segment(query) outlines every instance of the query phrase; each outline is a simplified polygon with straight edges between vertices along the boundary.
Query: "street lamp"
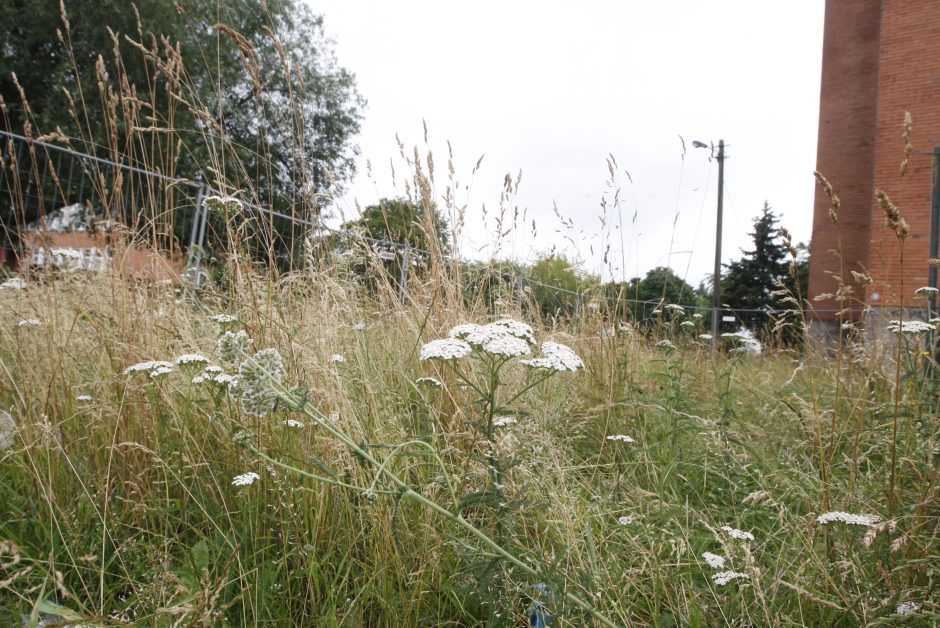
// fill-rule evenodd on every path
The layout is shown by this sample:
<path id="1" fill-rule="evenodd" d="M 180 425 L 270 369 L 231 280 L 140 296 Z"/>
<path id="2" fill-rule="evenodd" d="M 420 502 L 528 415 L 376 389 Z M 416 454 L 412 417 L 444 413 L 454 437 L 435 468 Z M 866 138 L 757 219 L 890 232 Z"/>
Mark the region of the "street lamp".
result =
<path id="1" fill-rule="evenodd" d="M 713 296 L 711 330 L 713 350 L 716 346 L 719 327 L 720 292 L 721 256 L 724 176 L 725 145 L 723 140 L 719 140 L 716 157 L 718 164 L 718 184 L 716 238 L 713 280 Z M 691 143 L 696 148 L 710 148 L 706 143 L 696 140 Z M 711 148 L 714 154 L 715 148 L 713 144 Z"/>

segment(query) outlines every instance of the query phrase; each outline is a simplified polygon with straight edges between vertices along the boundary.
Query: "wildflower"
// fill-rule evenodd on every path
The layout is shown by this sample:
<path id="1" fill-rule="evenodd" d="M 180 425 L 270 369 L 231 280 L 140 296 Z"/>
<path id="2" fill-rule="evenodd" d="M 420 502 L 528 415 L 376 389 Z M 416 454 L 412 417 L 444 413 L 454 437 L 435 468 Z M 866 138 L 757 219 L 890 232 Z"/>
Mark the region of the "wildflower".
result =
<path id="1" fill-rule="evenodd" d="M 91 396 L 86 394 L 83 394 L 76 397 L 76 401 L 80 401 L 84 402 L 88 401 L 92 401 L 92 397 Z"/>
<path id="2" fill-rule="evenodd" d="M 882 520 L 878 515 L 865 515 L 853 514 L 841 511 L 834 511 L 822 514 L 816 518 L 816 522 L 820 524 L 826 524 L 834 522 L 840 522 L 851 525 L 870 526 L 875 524 Z"/>
<path id="3" fill-rule="evenodd" d="M 725 558 L 721 556 L 708 552 L 704 552 L 702 557 L 706 562 L 709 566 L 715 569 L 722 569 L 725 564 Z"/>
<path id="4" fill-rule="evenodd" d="M 695 323 L 692 321 L 684 321 L 680 323 L 680 326 L 686 328 L 690 328 L 690 329 L 695 327 Z"/>
<path id="5" fill-rule="evenodd" d="M 583 361 L 572 349 L 563 344 L 552 342 L 544 342 L 541 346 L 543 357 L 529 360 L 522 360 L 521 363 L 532 368 L 547 369 L 558 371 L 575 371 L 584 367 Z"/>
<path id="6" fill-rule="evenodd" d="M 939 292 L 938 288 L 929 286 L 919 287 L 915 292 L 916 294 L 925 295 L 935 295 Z"/>
<path id="7" fill-rule="evenodd" d="M 127 375 L 138 372 L 151 372 L 163 368 L 167 368 L 172 369 L 172 363 L 164 361 L 146 361 L 126 367 L 122 373 L 123 375 Z"/>
<path id="8" fill-rule="evenodd" d="M 658 308 L 656 309 L 654 309 L 651 313 L 651 315 L 658 315 L 662 314 L 662 310 Z"/>
<path id="9" fill-rule="evenodd" d="M 219 324 L 229 324 L 237 322 L 237 317 L 233 315 L 227 314 L 218 314 L 210 317 L 210 321 L 211 320 Z"/>
<path id="10" fill-rule="evenodd" d="M 756 538 L 749 532 L 744 531 L 725 525 L 720 528 L 727 533 L 732 539 L 739 540 L 753 541 Z"/>
<path id="11" fill-rule="evenodd" d="M 920 610 L 921 606 L 919 603 L 911 601 L 906 601 L 897 605 L 895 613 L 901 616 L 910 614 L 915 613 Z"/>
<path id="12" fill-rule="evenodd" d="M 634 518 L 631 516 L 622 516 L 618 518 L 618 524 L 622 526 L 626 526 L 630 525 L 634 522 Z"/>
<path id="13" fill-rule="evenodd" d="M 239 378 L 237 386 L 242 410 L 247 414 L 260 417 L 274 409 L 277 398 L 272 384 L 280 385 L 282 381 L 283 361 L 277 349 L 270 348 L 259 351 L 239 366 Z"/>
<path id="14" fill-rule="evenodd" d="M 607 435 L 606 440 L 614 441 L 618 441 L 626 443 L 634 443 L 635 441 L 631 436 L 622 434 L 615 435 Z"/>
<path id="15" fill-rule="evenodd" d="M 207 365 L 203 370 L 204 373 L 209 374 L 213 374 L 222 373 L 223 369 L 216 365 Z"/>
<path id="16" fill-rule="evenodd" d="M 712 581 L 717 586 L 722 586 L 735 579 L 750 579 L 749 575 L 744 573 L 731 571 L 722 571 L 712 575 Z"/>
<path id="17" fill-rule="evenodd" d="M 443 388 L 443 384 L 435 378 L 431 377 L 421 377 L 414 382 L 418 385 L 427 384 L 439 388 Z"/>
<path id="18" fill-rule="evenodd" d="M 232 485 L 237 486 L 247 486 L 252 484 L 261 478 L 256 472 L 248 472 L 243 474 L 235 476 L 232 481 Z"/>
<path id="19" fill-rule="evenodd" d="M 288 419 L 281 422 L 288 427 L 297 428 L 301 428 L 305 427 L 305 423 L 292 419 Z"/>
<path id="20" fill-rule="evenodd" d="M 661 348 L 667 351 L 667 352 L 676 350 L 677 348 L 669 339 L 664 339 L 657 342 L 656 346 Z"/>
<path id="21" fill-rule="evenodd" d="M 535 344 L 534 331 L 530 325 L 513 319 L 502 319 L 493 323 L 493 325 L 503 327 L 512 335 L 518 338 L 525 340 L 531 344 Z"/>
<path id="22" fill-rule="evenodd" d="M 227 386 L 230 388 L 235 388 L 237 385 L 239 380 L 238 376 L 229 375 L 229 374 L 222 373 L 214 376 L 210 379 L 218 384 Z"/>
<path id="23" fill-rule="evenodd" d="M 0 452 L 12 446 L 14 441 L 14 434 L 16 430 L 16 425 L 12 418 L 12 416 L 7 412 L 0 410 Z"/>
<path id="24" fill-rule="evenodd" d="M 27 288 L 26 281 L 21 278 L 17 277 L 13 277 L 0 284 L 0 290 L 22 290 Z"/>
<path id="25" fill-rule="evenodd" d="M 42 324 L 40 320 L 34 319 L 23 319 L 18 322 L 18 327 L 32 327 L 39 326 Z"/>
<path id="26" fill-rule="evenodd" d="M 908 321 L 891 320 L 887 326 L 888 331 L 895 333 L 900 333 L 913 334 L 930 332 L 936 330 L 935 326 L 927 322 L 914 320 Z"/>
<path id="27" fill-rule="evenodd" d="M 333 354 L 330 358 L 330 363 L 337 364 L 342 363 L 346 363 L 347 361 L 346 357 L 340 354 Z"/>
<path id="28" fill-rule="evenodd" d="M 703 317 L 704 316 L 700 313 L 696 313 L 692 314 L 692 317 L 698 319 L 702 319 Z"/>
<path id="29" fill-rule="evenodd" d="M 210 362 L 206 356 L 199 354 L 184 354 L 179 356 L 175 359 L 175 363 L 180 366 L 185 365 L 196 365 Z"/>
<path id="30" fill-rule="evenodd" d="M 664 306 L 664 309 L 672 311 L 678 313 L 684 313 L 686 309 L 682 306 L 677 304 L 668 304 Z"/>
<path id="31" fill-rule="evenodd" d="M 210 210 L 222 213 L 236 213 L 242 211 L 243 205 L 241 201 L 231 196 L 223 196 L 213 195 L 205 198 L 203 204 Z"/>
<path id="32" fill-rule="evenodd" d="M 171 366 L 160 366 L 150 371 L 149 375 L 151 379 L 157 379 L 174 371 Z"/>
<path id="33" fill-rule="evenodd" d="M 707 333 L 699 334 L 699 338 L 703 340 L 712 340 L 713 336 L 712 335 Z"/>
<path id="34" fill-rule="evenodd" d="M 493 418 L 493 425 L 497 427 L 505 427 L 509 425 L 517 423 L 517 419 L 511 416 L 501 416 Z"/>
<path id="35" fill-rule="evenodd" d="M 244 330 L 240 330 L 236 333 L 226 331 L 219 337 L 217 345 L 217 350 L 223 365 L 229 368 L 234 368 L 241 360 L 242 356 L 246 355 L 253 341 Z"/>
<path id="36" fill-rule="evenodd" d="M 423 345 L 420 351 L 420 360 L 434 359 L 445 360 L 453 360 L 465 357 L 472 352 L 472 348 L 466 341 L 451 337 L 453 338 L 437 339 Z"/>
<path id="37" fill-rule="evenodd" d="M 489 354 L 507 357 L 516 357 L 526 355 L 530 352 L 528 341 L 506 334 L 494 338 L 481 345 L 482 350 Z"/>

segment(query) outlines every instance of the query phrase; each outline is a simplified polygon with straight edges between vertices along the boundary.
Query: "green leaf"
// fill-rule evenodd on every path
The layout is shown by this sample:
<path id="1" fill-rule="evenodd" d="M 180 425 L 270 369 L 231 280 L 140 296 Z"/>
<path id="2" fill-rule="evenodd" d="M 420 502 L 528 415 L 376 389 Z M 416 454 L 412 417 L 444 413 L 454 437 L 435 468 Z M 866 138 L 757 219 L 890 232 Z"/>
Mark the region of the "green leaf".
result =
<path id="1" fill-rule="evenodd" d="M 203 539 L 194 544 L 191 549 L 191 554 L 193 562 L 197 570 L 201 571 L 208 568 L 209 564 L 209 547 L 207 542 Z"/>

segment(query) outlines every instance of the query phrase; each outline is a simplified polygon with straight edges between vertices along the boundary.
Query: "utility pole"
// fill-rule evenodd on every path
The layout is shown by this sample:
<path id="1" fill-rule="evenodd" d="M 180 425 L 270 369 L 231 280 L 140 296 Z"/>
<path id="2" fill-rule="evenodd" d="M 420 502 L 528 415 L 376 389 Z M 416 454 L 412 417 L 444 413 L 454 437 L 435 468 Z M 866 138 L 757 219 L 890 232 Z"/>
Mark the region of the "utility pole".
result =
<path id="1" fill-rule="evenodd" d="M 723 210 L 724 169 L 725 152 L 724 154 L 724 140 L 719 140 L 717 156 L 718 168 L 717 220 L 715 254 L 713 278 L 713 305 L 711 331 L 713 351 L 716 347 L 719 335 L 720 289 L 721 264 L 722 224 Z"/>

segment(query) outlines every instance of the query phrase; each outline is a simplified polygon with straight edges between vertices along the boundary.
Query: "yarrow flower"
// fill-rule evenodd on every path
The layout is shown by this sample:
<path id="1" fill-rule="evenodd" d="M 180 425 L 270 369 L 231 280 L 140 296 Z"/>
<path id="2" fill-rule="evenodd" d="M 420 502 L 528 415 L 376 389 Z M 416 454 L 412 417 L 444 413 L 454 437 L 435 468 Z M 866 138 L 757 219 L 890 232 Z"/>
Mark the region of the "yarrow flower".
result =
<path id="1" fill-rule="evenodd" d="M 919 603 L 912 601 L 906 601 L 897 605 L 895 613 L 901 616 L 910 614 L 915 613 L 920 610 L 921 606 Z"/>
<path id="2" fill-rule="evenodd" d="M 523 323 L 509 319 L 487 325 L 463 324 L 453 328 L 449 333 L 449 337 L 463 340 L 471 345 L 478 347 L 487 353 L 509 357 L 515 357 L 528 354 L 530 338 L 532 337 L 531 328 Z"/>
<path id="3" fill-rule="evenodd" d="M 668 304 L 663 307 L 667 310 L 671 310 L 675 312 L 684 313 L 686 309 L 682 306 L 677 304 Z"/>
<path id="4" fill-rule="evenodd" d="M 481 349 L 487 353 L 507 357 L 516 357 L 526 355 L 530 352 L 529 345 L 527 341 L 511 335 L 506 334 L 501 336 L 493 338 L 481 345 Z"/>
<path id="5" fill-rule="evenodd" d="M 542 357 L 533 359 L 519 361 L 524 365 L 534 368 L 555 370 L 556 371 L 575 371 L 584 367 L 583 361 L 572 349 L 563 344 L 552 342 L 545 342 L 541 344 Z"/>
<path id="6" fill-rule="evenodd" d="M 706 562 L 709 566 L 715 569 L 722 569 L 725 564 L 725 558 L 721 556 L 708 552 L 703 552 L 702 557 Z"/>
<path id="7" fill-rule="evenodd" d="M 0 290 L 21 290 L 26 289 L 27 286 L 26 281 L 19 277 L 13 277 L 0 284 Z"/>
<path id="8" fill-rule="evenodd" d="M 288 419 L 281 422 L 288 427 L 297 428 L 301 428 L 305 427 L 305 423 L 292 419 Z"/>
<path id="9" fill-rule="evenodd" d="M 76 396 L 76 401 L 92 401 L 92 397 L 91 396 L 86 394 Z"/>
<path id="10" fill-rule="evenodd" d="M 692 321 L 688 321 L 688 320 L 680 323 L 680 327 L 689 328 L 694 328 L 696 324 Z"/>
<path id="11" fill-rule="evenodd" d="M 233 315 L 227 314 L 218 314 L 210 317 L 210 320 L 220 324 L 229 324 L 237 322 L 237 317 Z"/>
<path id="12" fill-rule="evenodd" d="M 437 359 L 440 360 L 453 360 L 465 357 L 472 352 L 472 348 L 466 341 L 456 338 L 445 338 L 431 341 L 422 346 L 419 356 L 421 360 Z"/>
<path id="13" fill-rule="evenodd" d="M 927 322 L 914 320 L 908 321 L 891 320 L 887 326 L 888 331 L 895 333 L 915 334 L 935 331 L 936 326 Z"/>
<path id="14" fill-rule="evenodd" d="M 736 579 L 750 579 L 749 575 L 744 573 L 732 571 L 722 571 L 712 575 L 712 581 L 717 586 L 722 586 Z"/>
<path id="15" fill-rule="evenodd" d="M 252 484 L 256 481 L 260 479 L 260 475 L 253 471 L 242 474 L 235 476 L 232 481 L 232 485 L 237 486 L 247 486 Z"/>
<path id="16" fill-rule="evenodd" d="M 676 345 L 666 338 L 657 342 L 656 346 L 664 349 L 668 351 L 672 351 L 677 349 Z"/>
<path id="17" fill-rule="evenodd" d="M 439 388 L 443 388 L 443 384 L 435 378 L 431 377 L 421 377 L 415 380 L 415 382 L 418 385 L 427 384 Z"/>
<path id="18" fill-rule="evenodd" d="M 160 366 L 150 371 L 149 376 L 152 379 L 156 379 L 166 375 L 174 371 L 171 366 Z"/>
<path id="19" fill-rule="evenodd" d="M 242 201 L 230 196 L 223 196 L 213 195 L 205 198 L 203 204 L 210 210 L 223 213 L 236 213 L 242 210 L 243 206 Z"/>
<path id="20" fill-rule="evenodd" d="M 940 290 L 935 287 L 925 286 L 918 288 L 915 292 L 916 294 L 925 295 L 936 295 Z"/>
<path id="21" fill-rule="evenodd" d="M 699 338 L 703 340 L 712 340 L 713 336 L 712 335 L 707 333 L 699 334 Z"/>
<path id="22" fill-rule="evenodd" d="M 330 358 L 330 363 L 336 364 L 341 363 L 346 363 L 347 361 L 346 357 L 340 354 L 333 354 Z"/>
<path id="23" fill-rule="evenodd" d="M 184 354 L 175 358 L 175 363 L 180 366 L 185 365 L 192 365 L 205 364 L 209 362 L 209 360 L 206 356 L 199 354 Z"/>
<path id="24" fill-rule="evenodd" d="M 634 520 L 633 516 L 622 516 L 618 518 L 618 524 L 622 526 L 627 526 L 632 524 Z"/>
<path id="25" fill-rule="evenodd" d="M 822 514 L 816 518 L 816 522 L 820 524 L 826 524 L 834 522 L 840 522 L 851 525 L 870 526 L 882 521 L 880 517 L 876 515 L 867 515 L 853 514 L 841 511 L 834 511 Z"/>
<path id="26" fill-rule="evenodd" d="M 610 435 L 606 436 L 606 440 L 623 442 L 628 443 L 634 443 L 635 441 L 631 436 L 623 434 L 618 434 L 614 435 Z"/>
<path id="27" fill-rule="evenodd" d="M 262 417 L 274 409 L 277 399 L 273 385 L 280 385 L 282 381 L 283 361 L 277 349 L 270 348 L 259 351 L 239 366 L 239 380 L 237 386 L 237 390 L 242 410 L 247 414 Z"/>
<path id="28" fill-rule="evenodd" d="M 531 344 L 535 344 L 534 331 L 531 326 L 523 322 L 512 319 L 502 319 L 493 323 L 493 325 L 500 326 L 506 329 L 512 335 L 518 338 L 525 340 Z"/>
<path id="29" fill-rule="evenodd" d="M 23 319 L 18 322 L 18 327 L 32 327 L 39 326 L 43 323 L 39 320 L 35 319 Z"/>
<path id="30" fill-rule="evenodd" d="M 122 373 L 124 375 L 140 372 L 152 372 L 161 369 L 172 369 L 172 363 L 165 361 L 146 361 L 126 367 Z"/>
<path id="31" fill-rule="evenodd" d="M 222 364 L 228 368 L 233 368 L 240 363 L 242 358 L 248 351 L 253 341 L 243 329 L 236 332 L 226 331 L 218 338 L 217 349 Z"/>
<path id="32" fill-rule="evenodd" d="M 725 525 L 720 528 L 727 533 L 732 539 L 739 540 L 753 541 L 756 538 L 749 532 L 744 531 Z"/>
<path id="33" fill-rule="evenodd" d="M 511 416 L 501 416 L 493 418 L 493 425 L 497 427 L 505 427 L 509 425 L 517 423 L 517 419 Z"/>

